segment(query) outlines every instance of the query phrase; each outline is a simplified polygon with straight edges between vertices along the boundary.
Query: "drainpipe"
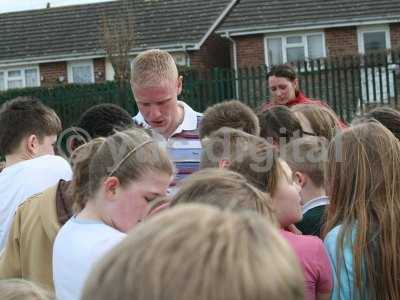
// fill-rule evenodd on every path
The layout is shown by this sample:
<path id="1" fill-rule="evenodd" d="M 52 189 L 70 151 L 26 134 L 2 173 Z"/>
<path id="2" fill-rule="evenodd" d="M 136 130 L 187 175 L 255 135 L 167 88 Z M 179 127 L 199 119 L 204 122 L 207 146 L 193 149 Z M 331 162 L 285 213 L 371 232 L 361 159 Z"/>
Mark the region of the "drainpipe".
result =
<path id="1" fill-rule="evenodd" d="M 190 66 L 191 63 L 190 56 L 187 50 L 188 46 L 187 44 L 184 44 L 182 45 L 183 51 L 185 54 L 185 64 L 186 66 Z"/>
<path id="2" fill-rule="evenodd" d="M 225 36 L 232 44 L 233 54 L 233 66 L 235 73 L 235 94 L 236 92 L 235 98 L 238 99 L 239 95 L 239 90 L 238 77 L 238 73 L 237 54 L 237 45 L 235 40 L 231 38 L 229 33 L 230 32 L 226 31 Z"/>

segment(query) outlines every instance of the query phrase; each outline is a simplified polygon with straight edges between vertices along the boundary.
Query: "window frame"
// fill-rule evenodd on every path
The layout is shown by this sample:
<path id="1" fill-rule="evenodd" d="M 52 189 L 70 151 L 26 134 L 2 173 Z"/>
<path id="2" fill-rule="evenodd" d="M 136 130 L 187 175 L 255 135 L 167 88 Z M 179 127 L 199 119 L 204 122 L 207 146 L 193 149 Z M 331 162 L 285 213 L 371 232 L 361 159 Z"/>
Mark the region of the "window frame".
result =
<path id="1" fill-rule="evenodd" d="M 388 25 L 376 25 L 372 26 L 361 26 L 357 27 L 357 37 L 358 47 L 359 53 L 364 55 L 365 53 L 364 33 L 371 33 L 384 32 L 385 34 L 386 45 L 386 49 L 390 49 L 391 47 L 390 29 Z"/>
<path id="2" fill-rule="evenodd" d="M 95 83 L 94 69 L 94 65 L 93 60 L 82 60 L 80 61 L 69 61 L 67 64 L 67 71 L 68 83 L 73 84 L 71 83 L 76 83 L 76 82 L 73 81 L 73 67 L 80 66 L 89 66 L 91 71 L 91 81 L 86 83 L 78 83 L 76 84 L 90 84 Z"/>
<path id="3" fill-rule="evenodd" d="M 326 50 L 325 33 L 322 31 L 311 31 L 307 32 L 293 32 L 278 34 L 272 34 L 264 36 L 264 52 L 265 56 L 264 58 L 266 66 L 271 66 L 268 55 L 268 38 L 280 38 L 282 45 L 282 63 L 288 63 L 287 58 L 287 48 L 294 48 L 301 46 L 304 50 L 304 55 L 306 62 L 310 59 L 308 55 L 308 41 L 307 39 L 309 36 L 318 35 L 322 37 L 322 47 L 323 57 L 326 57 Z M 301 35 L 302 41 L 301 43 L 294 43 L 289 45 L 288 47 L 287 40 L 288 37 L 297 37 Z"/>
<path id="4" fill-rule="evenodd" d="M 40 70 L 38 65 L 28 65 L 28 66 L 5 68 L 0 68 L 0 72 L 3 72 L 4 84 L 5 89 L 0 91 L 6 91 L 10 89 L 8 83 L 10 79 L 9 78 L 13 78 L 10 80 L 22 80 L 22 87 L 19 88 L 36 87 L 41 87 Z M 32 69 L 36 71 L 37 81 L 37 85 L 35 86 L 26 86 L 26 70 L 32 70 Z M 8 77 L 8 73 L 13 71 L 20 71 L 21 75 L 18 77 Z"/>

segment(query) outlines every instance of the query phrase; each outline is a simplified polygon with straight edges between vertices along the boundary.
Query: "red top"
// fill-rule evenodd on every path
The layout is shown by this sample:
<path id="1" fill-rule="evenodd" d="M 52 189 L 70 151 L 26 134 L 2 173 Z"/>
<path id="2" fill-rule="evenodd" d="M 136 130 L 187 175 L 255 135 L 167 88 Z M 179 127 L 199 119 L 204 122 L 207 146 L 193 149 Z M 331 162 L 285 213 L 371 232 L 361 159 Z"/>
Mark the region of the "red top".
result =
<path id="1" fill-rule="evenodd" d="M 291 107 L 298 104 L 315 104 L 323 106 L 325 106 L 321 101 L 317 100 L 312 100 L 307 97 L 300 91 L 299 91 L 296 97 L 296 98 L 293 99 L 288 101 L 286 104 L 281 104 L 288 107 Z M 261 108 L 261 112 L 264 112 L 269 109 L 275 106 L 280 105 L 278 104 L 277 104 L 271 100 L 271 101 L 266 102 Z"/>
<path id="2" fill-rule="evenodd" d="M 297 235 L 282 229 L 280 231 L 281 236 L 288 242 L 298 259 L 303 271 L 305 282 L 306 300 L 316 300 L 319 293 L 331 293 L 333 286 L 333 279 L 329 257 L 322 241 L 318 237 L 306 235 Z"/>

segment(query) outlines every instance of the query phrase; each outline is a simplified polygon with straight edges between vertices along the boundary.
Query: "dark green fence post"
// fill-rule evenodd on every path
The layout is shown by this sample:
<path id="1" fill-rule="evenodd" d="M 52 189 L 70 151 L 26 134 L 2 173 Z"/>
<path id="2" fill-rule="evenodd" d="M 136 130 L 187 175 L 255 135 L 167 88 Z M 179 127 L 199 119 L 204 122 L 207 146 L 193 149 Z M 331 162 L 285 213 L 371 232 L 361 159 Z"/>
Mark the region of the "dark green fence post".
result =
<path id="1" fill-rule="evenodd" d="M 330 98 L 329 86 L 329 82 L 332 82 L 329 79 L 329 62 L 327 58 L 325 58 L 323 59 L 324 65 L 325 85 L 326 95 L 325 99 L 330 105 L 332 102 Z"/>
<path id="2" fill-rule="evenodd" d="M 314 60 L 310 60 L 309 64 L 310 64 L 311 79 L 312 91 L 312 97 L 315 98 L 316 98 L 316 91 L 315 80 L 315 76 L 314 71 L 315 73 L 314 66 Z M 306 64 L 308 64 L 307 62 Z"/>
<path id="3" fill-rule="evenodd" d="M 318 98 L 322 100 L 323 94 L 322 89 L 323 91 L 322 86 L 322 77 L 321 60 L 319 59 L 317 59 L 317 65 L 318 75 L 318 79 L 319 93 Z"/>

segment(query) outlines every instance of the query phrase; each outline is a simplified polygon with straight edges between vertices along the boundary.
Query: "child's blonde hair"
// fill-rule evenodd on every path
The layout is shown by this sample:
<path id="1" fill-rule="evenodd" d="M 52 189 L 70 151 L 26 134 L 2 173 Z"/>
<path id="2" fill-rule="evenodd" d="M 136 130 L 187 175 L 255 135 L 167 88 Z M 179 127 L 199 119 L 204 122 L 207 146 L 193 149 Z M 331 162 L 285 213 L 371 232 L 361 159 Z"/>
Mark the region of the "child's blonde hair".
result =
<path id="1" fill-rule="evenodd" d="M 157 85 L 157 83 L 167 80 L 178 80 L 178 71 L 174 60 L 172 56 L 167 52 L 163 50 L 155 49 L 151 49 L 141 53 L 133 60 L 132 65 L 131 80 L 132 84 L 142 87 L 148 87 Z"/>
<path id="2" fill-rule="evenodd" d="M 279 161 L 279 152 L 277 148 L 266 141 L 263 138 L 248 134 L 240 130 L 224 127 L 212 133 L 202 141 L 203 149 L 200 166 L 202 168 L 207 168 L 218 167 L 221 160 L 227 160 L 228 164 L 227 168 L 243 175 L 251 183 L 256 187 L 264 192 L 268 192 L 273 196 L 277 188 L 278 179 L 283 173 L 281 165 Z"/>
<path id="3" fill-rule="evenodd" d="M 21 279 L 5 279 L 0 281 L 0 299 L 3 300 L 50 300 L 55 299 L 51 292 L 48 291 L 29 281 Z"/>
<path id="4" fill-rule="evenodd" d="M 249 183 L 244 177 L 238 173 L 224 169 L 204 169 L 193 174 L 186 179 L 181 185 L 178 192 L 173 198 L 171 202 L 171 206 L 188 203 L 201 203 L 216 206 L 222 209 L 232 209 L 236 211 L 249 210 L 254 211 L 266 216 L 275 224 L 275 218 L 271 204 L 271 199 L 267 194 L 262 192 Z"/>
<path id="5" fill-rule="evenodd" d="M 398 270 L 400 270 L 400 258 L 398 254 L 400 247 L 400 233 L 398 229 L 400 224 L 400 143 L 390 131 L 378 122 L 354 126 L 343 132 L 330 142 L 325 176 L 327 192 L 330 197 L 330 204 L 327 209 L 327 218 L 324 230 L 324 235 L 335 227 L 341 225 L 336 243 L 337 264 L 335 268 L 339 277 L 343 266 L 345 253 L 348 241 L 352 244 L 351 249 L 354 284 L 354 293 L 359 293 L 351 297 L 358 299 L 400 299 L 400 276 Z"/>
<path id="6" fill-rule="evenodd" d="M 131 129 L 124 131 L 118 132 L 106 138 L 99 138 L 95 139 L 90 142 L 79 147 L 73 155 L 73 179 L 71 185 L 71 189 L 74 200 L 74 208 L 76 212 L 82 210 L 85 206 L 88 199 L 94 196 L 100 186 L 102 181 L 107 177 L 113 176 L 117 177 L 122 186 L 141 177 L 145 173 L 149 171 L 168 174 L 171 177 L 174 171 L 174 167 L 165 150 L 160 147 L 146 132 L 140 129 Z"/>
<path id="7" fill-rule="evenodd" d="M 278 300 L 304 300 L 304 283 L 301 270 L 296 258 L 288 245 L 273 226 L 261 216 L 250 212 L 240 214 L 227 211 L 222 211 L 210 206 L 189 204 L 165 211 L 141 224 L 119 245 L 110 252 L 94 269 L 87 282 L 82 295 L 84 300 L 189 300 L 257 300 L 261 299 Z"/>

